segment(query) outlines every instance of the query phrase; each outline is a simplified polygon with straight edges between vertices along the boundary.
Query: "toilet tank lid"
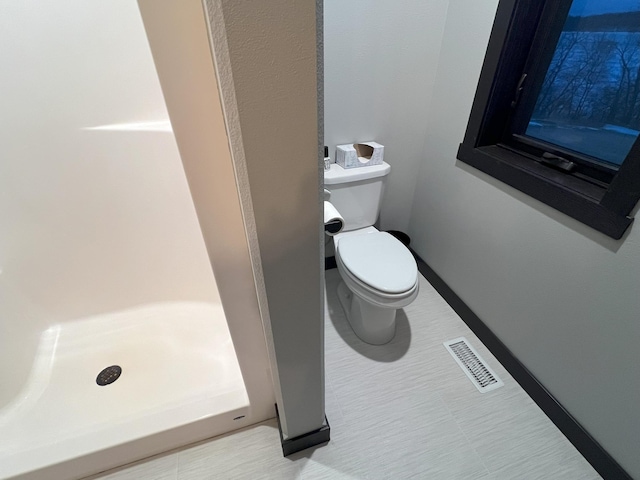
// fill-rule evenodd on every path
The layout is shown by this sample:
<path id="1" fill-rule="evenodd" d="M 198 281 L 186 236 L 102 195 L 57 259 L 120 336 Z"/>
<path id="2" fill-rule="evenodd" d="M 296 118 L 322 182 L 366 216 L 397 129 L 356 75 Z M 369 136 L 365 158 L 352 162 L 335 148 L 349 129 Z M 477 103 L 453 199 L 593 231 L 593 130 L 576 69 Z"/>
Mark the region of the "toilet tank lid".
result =
<path id="1" fill-rule="evenodd" d="M 339 184 L 375 178 L 385 176 L 390 172 L 390 165 L 384 162 L 382 164 L 378 165 L 344 169 L 340 165 L 333 163 L 330 170 L 324 172 L 324 185 L 330 185 Z"/>

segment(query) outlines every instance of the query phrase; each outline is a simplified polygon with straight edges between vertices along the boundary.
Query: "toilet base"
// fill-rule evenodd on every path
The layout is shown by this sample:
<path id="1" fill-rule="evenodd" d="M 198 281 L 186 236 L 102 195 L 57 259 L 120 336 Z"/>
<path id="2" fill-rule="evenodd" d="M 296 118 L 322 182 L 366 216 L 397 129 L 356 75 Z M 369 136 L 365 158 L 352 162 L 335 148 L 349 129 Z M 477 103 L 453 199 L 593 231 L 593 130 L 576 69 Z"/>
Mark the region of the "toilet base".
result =
<path id="1" fill-rule="evenodd" d="M 373 305 L 354 294 L 347 286 L 344 281 L 341 281 L 337 290 L 338 297 L 345 313 L 348 321 L 356 335 L 365 342 L 374 345 L 380 345 L 385 344 L 392 340 L 395 335 L 396 327 L 395 317 L 397 309 L 391 308 L 385 308 Z"/>

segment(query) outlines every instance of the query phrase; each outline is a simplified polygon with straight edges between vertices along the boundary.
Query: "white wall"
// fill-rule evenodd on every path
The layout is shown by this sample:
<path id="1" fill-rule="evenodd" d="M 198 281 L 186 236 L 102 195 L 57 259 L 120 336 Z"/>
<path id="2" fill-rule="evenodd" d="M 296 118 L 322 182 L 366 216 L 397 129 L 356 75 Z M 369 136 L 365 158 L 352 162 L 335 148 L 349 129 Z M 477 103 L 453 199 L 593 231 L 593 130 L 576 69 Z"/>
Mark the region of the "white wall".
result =
<path id="1" fill-rule="evenodd" d="M 151 302 L 178 300 L 217 301 L 217 292 L 172 132 L 168 131 L 114 131 L 86 130 L 97 126 L 135 122 L 168 122 L 168 117 L 136 2 L 106 2 L 98 0 L 66 0 L 62 2 L 24 2 L 20 0 L 3 0 L 0 21 L 0 247 L 0 296 L 9 297 L 13 306 L 0 301 L 0 351 L 11 359 L 0 363 L 1 393 L 9 398 L 19 389 L 19 379 L 9 385 L 6 378 L 26 379 L 39 334 L 47 325 Z"/>
<path id="2" fill-rule="evenodd" d="M 422 150 L 431 97 L 448 0 L 408 0 L 401 2 L 392 2 L 385 0 L 356 0 L 352 1 L 324 0 L 325 80 L 325 142 L 334 161 L 335 145 L 372 140 L 377 141 L 385 146 L 385 160 L 392 168 L 380 217 L 380 226 L 385 229 L 406 230 Z"/>
<path id="3" fill-rule="evenodd" d="M 638 452 L 640 377 L 638 373 L 638 343 L 640 339 L 640 235 L 639 225 L 633 225 L 627 237 L 616 242 L 456 160 L 456 152 L 465 130 L 497 4 L 496 0 L 481 2 L 450 0 L 449 7 L 427 126 L 427 134 L 409 228 L 413 247 L 525 365 L 533 374 L 588 431 L 632 476 L 640 478 L 640 459 Z"/>

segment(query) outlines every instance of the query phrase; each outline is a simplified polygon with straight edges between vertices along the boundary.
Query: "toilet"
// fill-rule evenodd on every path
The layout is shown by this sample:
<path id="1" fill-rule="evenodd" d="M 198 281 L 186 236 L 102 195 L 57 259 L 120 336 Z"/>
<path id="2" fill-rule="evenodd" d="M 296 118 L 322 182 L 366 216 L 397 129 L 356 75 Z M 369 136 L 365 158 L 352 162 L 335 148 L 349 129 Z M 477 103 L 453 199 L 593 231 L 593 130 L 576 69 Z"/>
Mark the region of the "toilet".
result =
<path id="1" fill-rule="evenodd" d="M 324 172 L 325 188 L 330 192 L 329 201 L 337 210 L 344 220 L 344 229 L 333 237 L 336 262 L 341 279 L 337 293 L 349 323 L 358 337 L 366 343 L 377 345 L 388 343 L 395 335 L 397 309 L 407 306 L 417 297 L 419 288 L 417 265 L 413 256 L 404 244 L 388 233 L 379 231 L 373 226 L 378 217 L 386 178 L 390 171 L 390 166 L 384 162 L 380 165 L 344 169 L 333 163 L 330 170 Z"/>

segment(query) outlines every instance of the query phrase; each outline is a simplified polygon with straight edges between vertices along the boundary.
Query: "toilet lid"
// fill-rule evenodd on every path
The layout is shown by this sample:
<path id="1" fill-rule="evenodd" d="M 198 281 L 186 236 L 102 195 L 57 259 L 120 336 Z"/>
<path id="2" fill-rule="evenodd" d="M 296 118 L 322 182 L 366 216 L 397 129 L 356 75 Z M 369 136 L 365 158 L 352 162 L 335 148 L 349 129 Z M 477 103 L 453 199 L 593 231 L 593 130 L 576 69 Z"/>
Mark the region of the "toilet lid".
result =
<path id="1" fill-rule="evenodd" d="M 417 278 L 417 266 L 415 260 L 407 248 L 393 236 L 385 232 L 348 236 L 339 240 L 337 247 L 343 265 L 357 278 L 364 283 L 376 289 L 386 293 L 402 293 L 408 291 L 415 285 Z"/>

